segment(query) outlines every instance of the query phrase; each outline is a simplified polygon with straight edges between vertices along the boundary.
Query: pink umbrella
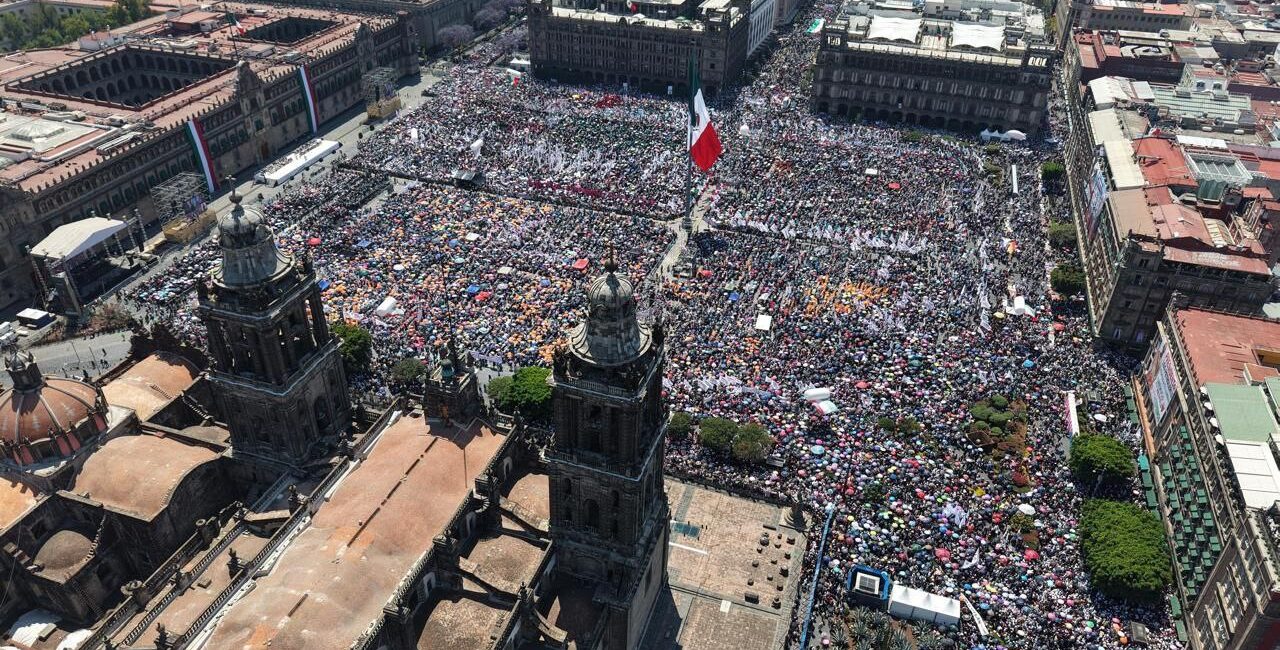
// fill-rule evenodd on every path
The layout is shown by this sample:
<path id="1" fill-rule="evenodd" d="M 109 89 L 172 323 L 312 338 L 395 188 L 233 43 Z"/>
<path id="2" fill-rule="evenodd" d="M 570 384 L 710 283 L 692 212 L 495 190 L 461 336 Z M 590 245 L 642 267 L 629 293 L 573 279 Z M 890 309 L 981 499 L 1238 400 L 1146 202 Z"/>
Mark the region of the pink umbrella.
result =
<path id="1" fill-rule="evenodd" d="M 856 383 L 856 388 L 861 389 L 867 389 L 870 385 L 868 382 L 864 381 L 860 381 Z"/>
<path id="2" fill-rule="evenodd" d="M 322 243 L 321 239 L 317 237 L 312 237 L 307 240 L 308 245 L 313 247 L 318 246 Z"/>
<path id="3" fill-rule="evenodd" d="M 1040 554 L 1036 551 L 1032 549 L 1026 549 L 1024 552 L 1024 559 L 1028 561 L 1032 561 L 1040 559 Z"/>
<path id="4" fill-rule="evenodd" d="M 951 559 L 951 554 L 948 550 L 941 548 L 936 548 L 935 551 L 935 557 L 939 560 L 943 562 L 947 562 Z"/>

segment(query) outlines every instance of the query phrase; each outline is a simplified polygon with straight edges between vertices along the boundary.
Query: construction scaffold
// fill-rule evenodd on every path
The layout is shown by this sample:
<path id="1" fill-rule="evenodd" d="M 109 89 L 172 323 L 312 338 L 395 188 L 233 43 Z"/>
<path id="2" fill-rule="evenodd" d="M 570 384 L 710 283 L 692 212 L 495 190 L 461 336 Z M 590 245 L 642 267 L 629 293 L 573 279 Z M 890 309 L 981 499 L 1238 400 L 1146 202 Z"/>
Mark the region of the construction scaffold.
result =
<path id="1" fill-rule="evenodd" d="M 400 99 L 396 89 L 396 82 L 400 75 L 395 69 L 387 67 L 378 67 L 363 75 L 361 87 L 368 117 L 379 119 L 395 113 L 400 107 Z"/>

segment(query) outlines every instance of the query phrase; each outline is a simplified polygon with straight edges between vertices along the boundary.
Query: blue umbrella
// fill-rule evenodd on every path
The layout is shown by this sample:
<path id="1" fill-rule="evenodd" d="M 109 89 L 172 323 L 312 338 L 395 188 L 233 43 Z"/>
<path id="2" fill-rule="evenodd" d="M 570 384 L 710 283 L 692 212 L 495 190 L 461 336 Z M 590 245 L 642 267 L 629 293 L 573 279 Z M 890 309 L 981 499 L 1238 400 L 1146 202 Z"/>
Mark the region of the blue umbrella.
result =
<path id="1" fill-rule="evenodd" d="M 473 285 L 468 286 L 466 290 L 468 294 L 472 295 L 476 294 L 480 291 L 480 287 L 475 284 L 471 284 Z"/>
<path id="2" fill-rule="evenodd" d="M 1026 369 L 1030 369 L 1035 367 L 1034 361 L 1027 359 L 1022 363 L 1022 367 Z"/>
<path id="3" fill-rule="evenodd" d="M 317 286 L 322 292 L 328 288 L 329 288 L 330 284 L 329 280 L 325 279 L 321 279 L 323 280 L 318 281 Z"/>
<path id="4" fill-rule="evenodd" d="M 551 283 L 550 283 L 549 279 L 543 278 L 539 281 L 540 286 L 545 287 L 550 286 Z"/>
<path id="5" fill-rule="evenodd" d="M 460 246 L 460 241 L 457 239 L 453 239 L 449 240 L 448 245 L 450 247 L 456 248 L 456 247 Z"/>
<path id="6" fill-rule="evenodd" d="M 741 294 L 737 292 L 731 292 L 728 297 L 729 301 L 733 302 L 737 302 L 741 298 Z"/>

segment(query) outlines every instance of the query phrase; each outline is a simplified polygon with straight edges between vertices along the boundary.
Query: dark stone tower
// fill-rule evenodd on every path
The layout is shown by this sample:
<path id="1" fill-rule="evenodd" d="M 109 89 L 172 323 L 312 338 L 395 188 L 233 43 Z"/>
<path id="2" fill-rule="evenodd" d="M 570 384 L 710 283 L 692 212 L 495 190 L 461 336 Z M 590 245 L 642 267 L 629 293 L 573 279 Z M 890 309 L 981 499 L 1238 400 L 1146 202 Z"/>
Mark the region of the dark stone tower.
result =
<path id="1" fill-rule="evenodd" d="M 455 421 L 465 426 L 479 412 L 480 400 L 477 382 L 470 364 L 459 351 L 454 341 L 451 338 L 445 349 L 439 353 L 423 386 L 423 408 L 427 417 Z"/>
<path id="2" fill-rule="evenodd" d="M 556 351 L 552 384 L 556 434 L 547 455 L 550 467 L 550 530 L 557 552 L 558 570 L 594 586 L 594 601 L 602 606 L 607 619 L 599 647 L 611 650 L 637 648 L 653 611 L 656 597 L 666 584 L 670 514 L 664 492 L 663 467 L 666 414 L 661 392 L 665 356 L 663 324 L 640 325 L 631 284 L 619 275 L 611 252 L 603 275 L 595 279 L 589 287 L 587 320 L 572 331 L 569 344 Z"/>
<path id="3" fill-rule="evenodd" d="M 200 315 L 207 328 L 211 379 L 219 409 L 228 423 L 233 448 L 292 464 L 302 463 L 313 455 L 317 441 L 339 434 L 350 421 L 350 404 L 337 341 L 329 332 L 310 259 L 295 260 L 278 249 L 273 234 L 258 211 L 244 207 L 239 196 L 232 193 L 232 209 L 217 219 L 223 260 L 212 272 L 211 285 L 198 284 Z"/>

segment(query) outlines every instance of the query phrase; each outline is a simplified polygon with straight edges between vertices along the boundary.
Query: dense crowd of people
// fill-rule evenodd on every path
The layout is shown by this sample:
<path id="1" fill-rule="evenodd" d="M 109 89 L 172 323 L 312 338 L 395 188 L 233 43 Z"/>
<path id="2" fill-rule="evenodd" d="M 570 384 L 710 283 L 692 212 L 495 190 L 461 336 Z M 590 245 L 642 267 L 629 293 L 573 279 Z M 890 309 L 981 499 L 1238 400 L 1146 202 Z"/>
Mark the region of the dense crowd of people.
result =
<path id="1" fill-rule="evenodd" d="M 485 364 L 509 367 L 548 362 L 551 347 L 581 315 L 584 282 L 594 275 L 606 245 L 612 243 L 647 312 L 664 312 L 672 333 L 666 392 L 672 410 L 763 424 L 775 439 L 774 463 L 739 465 L 689 440 L 672 440 L 667 465 L 682 474 L 805 507 L 817 513 L 805 565 L 819 577 L 811 643 L 815 648 L 837 636 L 846 570 L 859 563 L 886 571 L 902 584 L 961 599 L 982 618 L 985 637 L 971 614 L 947 636 L 964 648 L 1116 648 L 1119 625 L 1136 619 L 1150 626 L 1156 648 L 1180 648 L 1166 613 L 1107 601 L 1089 588 L 1076 537 L 1081 497 L 1065 470 L 1064 390 L 1097 395 L 1084 415 L 1102 414 L 1098 427 L 1136 445 L 1120 391 L 1134 360 L 1093 347 L 1080 306 L 1051 294 L 1048 267 L 1067 253 L 1050 249 L 1044 236 L 1047 218 L 1062 218 L 1040 189 L 1039 166 L 1054 153 L 1044 142 L 1001 146 L 993 153 L 972 139 L 870 124 L 833 123 L 807 113 L 800 74 L 817 47 L 802 25 L 831 9 L 818 7 L 773 43 L 752 84 L 717 99 L 715 117 L 727 152 L 710 174 L 698 178 L 706 212 L 677 266 L 673 232 L 682 209 L 685 171 L 682 101 L 546 83 L 474 62 L 457 65 L 426 102 L 365 140 L 350 169 L 312 180 L 265 206 L 267 218 L 286 249 L 313 256 L 331 318 L 362 323 L 374 334 L 375 358 L 371 371 L 355 378 L 362 391 L 386 393 L 391 366 L 404 357 L 425 356 L 451 338 Z M 133 288 L 128 297 L 150 318 L 180 323 L 183 334 L 200 339 L 187 290 L 214 262 L 216 244 L 208 243 L 174 262 L 175 270 Z M 966 435 L 971 405 L 997 394 L 1027 410 L 1026 449 L 1000 457 L 978 446 Z M 1029 508 L 1039 542 L 1033 550 L 1008 522 Z M 819 413 L 801 395 L 809 388 L 828 388 L 835 412 Z M 480 191 L 445 186 L 457 170 L 480 171 Z M 369 205 L 389 174 L 414 181 Z M 789 637 L 794 645 L 808 609 L 802 598 Z M 918 422 L 919 430 L 884 428 L 885 420 Z M 832 519 L 822 558 L 818 551 L 826 511 Z"/>
<path id="2" fill-rule="evenodd" d="M 685 184 L 682 125 L 687 119 L 683 104 L 656 97 L 625 96 L 600 89 L 566 88 L 547 84 L 494 67 L 457 66 L 449 77 L 435 86 L 421 107 L 364 141 L 353 163 L 368 169 L 420 180 L 449 181 L 456 172 L 481 172 L 484 187 L 505 194 L 633 214 L 671 218 L 682 210 Z"/>

